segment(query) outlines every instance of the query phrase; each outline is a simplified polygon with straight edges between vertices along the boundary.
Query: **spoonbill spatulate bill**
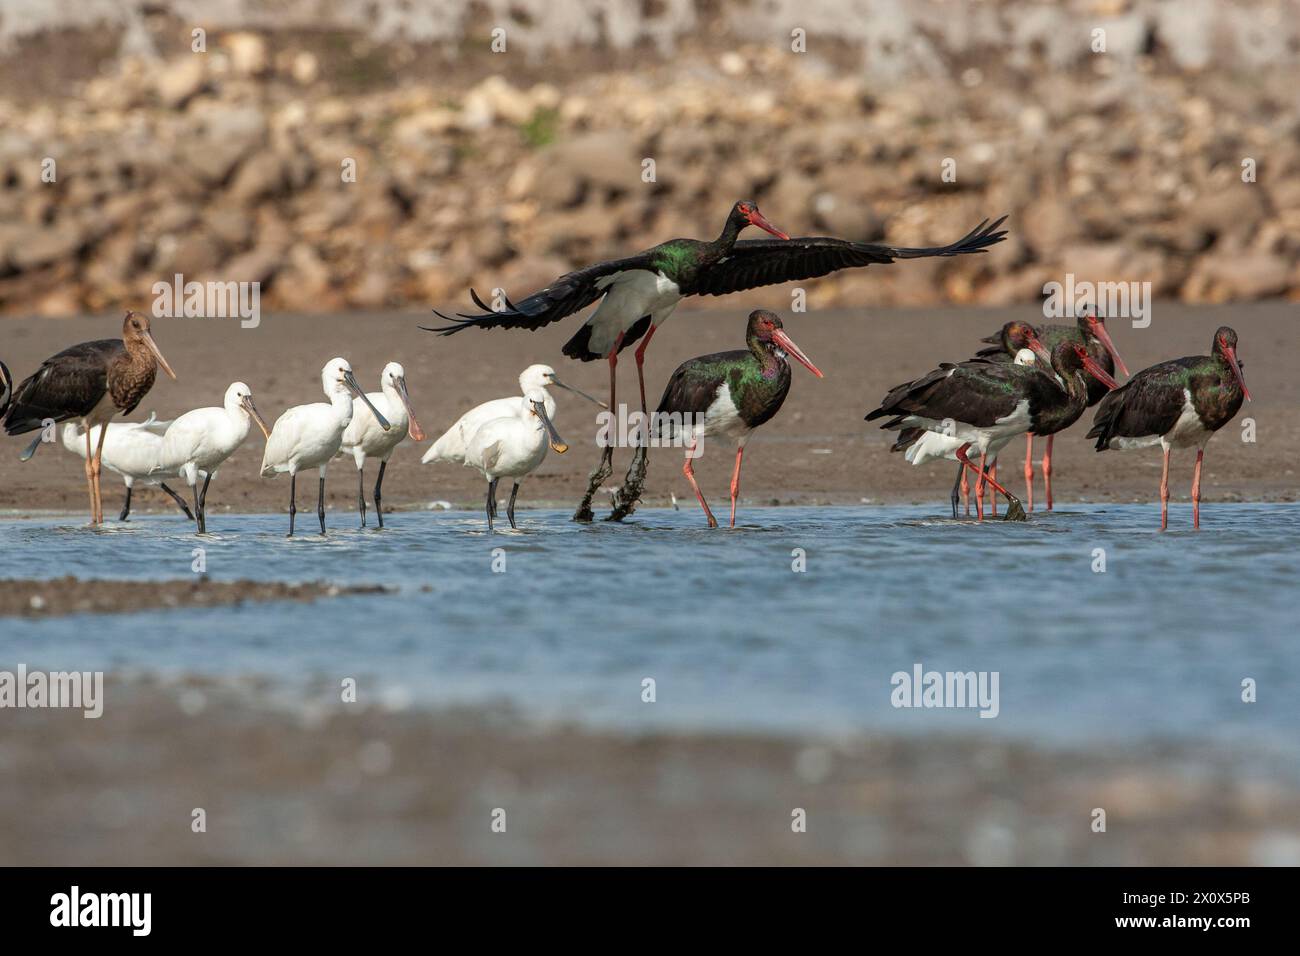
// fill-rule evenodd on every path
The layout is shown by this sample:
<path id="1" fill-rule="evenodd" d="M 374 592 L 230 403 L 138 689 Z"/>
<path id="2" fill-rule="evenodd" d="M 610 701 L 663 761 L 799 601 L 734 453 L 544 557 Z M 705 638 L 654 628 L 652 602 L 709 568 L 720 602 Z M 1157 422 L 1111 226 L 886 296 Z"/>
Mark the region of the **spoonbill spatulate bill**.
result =
<path id="1" fill-rule="evenodd" d="M 100 429 L 95 449 L 90 448 L 92 428 L 108 424 L 114 416 L 130 414 L 153 386 L 159 365 L 173 379 L 177 378 L 153 339 L 149 317 L 131 310 L 123 319 L 121 339 L 94 340 L 74 345 L 45 360 L 39 369 L 18 386 L 4 419 L 5 432 L 11 436 L 42 429 L 46 423 L 80 419 L 87 439 L 86 474 L 92 525 L 103 524 L 100 478 L 102 462 L 102 444 L 107 432 Z"/>
<path id="2" fill-rule="evenodd" d="M 526 395 L 533 389 L 541 390 L 545 396 L 545 407 L 549 419 L 554 422 L 556 418 L 556 403 L 548 388 L 554 386 L 569 391 L 603 408 L 607 408 L 606 404 L 574 387 L 559 381 L 552 366 L 535 364 L 526 368 L 519 376 L 520 395 L 483 402 L 467 411 L 431 445 L 421 458 L 423 464 L 439 462 L 465 463 L 465 454 L 471 439 L 479 427 L 491 420 L 519 414 L 521 406 L 527 402 Z"/>
<path id="3" fill-rule="evenodd" d="M 1091 305 L 1083 305 L 1078 311 L 1074 325 L 1046 324 L 1035 327 L 1021 321 L 1007 322 L 1000 331 L 982 340 L 994 347 L 980 350 L 976 355 L 1006 362 L 1024 347 L 1028 331 L 1035 333 L 1049 351 L 1061 342 L 1082 344 L 1096 363 L 1113 377 L 1117 368 L 1126 378 L 1129 373 L 1107 330 L 1104 317 Z M 1053 510 L 1052 479 L 1052 459 L 1054 435 L 1048 435 L 1042 461 L 1042 469 L 1046 509 Z M 1024 468 L 1026 487 L 1025 507 L 1028 512 L 1033 512 L 1033 446 L 1035 434 L 1029 432 L 1026 436 L 1026 454 Z M 1094 407 L 1109 391 L 1099 380 L 1089 377 L 1088 407 Z"/>
<path id="4" fill-rule="evenodd" d="M 895 387 L 866 419 L 890 418 L 882 427 L 888 430 L 920 427 L 962 440 L 955 457 L 1007 499 L 1008 509 L 1004 520 L 1024 521 L 1027 517 L 1019 500 L 986 473 L 989 449 L 1003 446 L 1010 438 L 1032 431 L 1039 434 L 1052 434 L 1076 422 L 1086 408 L 1088 374 L 1114 388 L 1116 383 L 1089 355 L 1082 345 L 1061 342 L 1050 354 L 1035 335 L 1028 342 L 1037 359 L 1056 373 L 1054 377 L 1038 367 L 976 359 L 954 365 L 946 363 L 920 379 Z M 973 447 L 982 456 L 979 467 L 971 462 L 968 454 Z M 977 518 L 983 520 L 982 496 L 977 494 Z"/>
<path id="5" fill-rule="evenodd" d="M 471 438 L 465 452 L 464 464 L 478 470 L 487 482 L 486 511 L 489 531 L 493 530 L 493 523 L 496 516 L 496 489 L 501 478 L 511 478 L 513 485 L 507 509 L 508 520 L 512 529 L 516 528 L 515 505 L 520 483 L 543 463 L 549 448 L 562 455 L 568 448 L 558 433 L 546 410 L 546 394 L 540 387 L 528 390 L 511 415 L 490 420 L 479 427 Z"/>
<path id="6" fill-rule="evenodd" d="M 791 385 L 790 355 L 820 379 L 823 375 L 784 330 L 780 316 L 765 310 L 754 310 L 747 319 L 746 349 L 709 354 L 688 360 L 675 370 L 661 399 L 654 420 L 655 434 L 661 438 L 680 438 L 686 448 L 683 471 L 704 511 L 710 529 L 718 525 L 694 477 L 693 461 L 701 440 L 717 436 L 732 439 L 737 449 L 730 490 L 731 506 L 730 527 L 734 528 L 744 448 L 754 430 L 774 417 L 783 405 Z"/>
<path id="7" fill-rule="evenodd" d="M 423 441 L 426 437 L 413 412 L 403 365 L 392 361 L 382 369 L 379 392 L 370 392 L 363 398 L 354 398 L 352 419 L 343 433 L 340 455 L 353 457 L 358 472 L 358 505 L 362 527 L 366 526 L 366 505 L 364 491 L 364 467 L 368 458 L 377 458 L 380 462 L 373 495 L 378 526 L 383 528 L 382 485 L 387 464 L 394 450 L 409 435 L 412 441 Z M 388 427 L 381 427 L 371 409 L 377 409 L 388 422 Z"/>
<path id="8" fill-rule="evenodd" d="M 99 430 L 106 429 L 107 433 L 102 444 L 101 465 L 122 477 L 126 488 L 125 502 L 117 520 L 127 522 L 131 509 L 134 486 L 138 483 L 145 485 L 156 485 L 173 500 L 189 520 L 195 519 L 186 502 L 162 479 L 179 477 L 175 471 L 165 473 L 158 467 L 163 435 L 171 422 L 158 420 L 152 413 L 146 421 L 134 423 L 114 422 L 104 426 L 95 426 L 87 444 L 84 428 L 79 422 L 67 422 L 63 427 L 61 438 L 64 448 L 85 460 L 88 445 L 99 445 Z"/>
<path id="9" fill-rule="evenodd" d="M 292 406 L 277 419 L 268 437 L 260 472 L 264 478 L 287 472 L 290 476 L 289 536 L 293 536 L 296 511 L 296 475 L 300 470 L 317 468 L 319 476 L 317 511 L 321 535 L 325 534 L 324 490 L 328 462 L 339 452 L 344 432 L 353 417 L 353 397 L 369 402 L 356 381 L 349 363 L 344 358 L 334 358 L 323 367 L 321 375 L 322 388 L 329 402 Z M 383 414 L 371 407 L 371 412 L 383 430 L 391 427 Z"/>
<path id="10" fill-rule="evenodd" d="M 185 413 L 173 421 L 164 434 L 158 456 L 158 469 L 163 472 L 179 474 L 188 484 L 194 499 L 198 533 L 206 533 L 206 497 L 211 480 L 216 477 L 221 466 L 245 441 L 253 423 L 257 424 L 265 437 L 269 437 L 269 430 L 254 402 L 251 390 L 244 382 L 234 382 L 226 389 L 222 406 L 200 408 Z M 201 476 L 203 480 L 201 493 L 197 482 Z"/>
<path id="11" fill-rule="evenodd" d="M 1162 532 L 1168 527 L 1169 471 L 1170 452 L 1174 448 L 1197 448 L 1192 488 L 1193 528 L 1199 529 L 1203 451 L 1210 438 L 1236 416 L 1244 400 L 1251 400 L 1237 354 L 1238 336 L 1233 329 L 1224 325 L 1216 330 L 1210 355 L 1187 357 L 1164 362 L 1138 372 L 1124 385 L 1102 399 L 1087 437 L 1096 439 L 1096 451 L 1160 446 L 1164 452 L 1160 489 Z"/>
<path id="12" fill-rule="evenodd" d="M 681 298 L 696 295 L 718 296 L 763 286 L 823 276 L 842 269 L 892 263 L 897 260 L 978 253 L 1006 237 L 999 228 L 1004 219 L 982 224 L 952 245 L 926 248 L 895 247 L 822 237 L 791 238 L 768 221 L 751 200 L 735 203 L 716 240 L 672 239 L 635 255 L 599 263 L 568 273 L 516 303 L 506 299 L 501 310 L 492 310 L 471 290 L 474 301 L 484 312 L 451 318 L 438 314 L 449 324 L 428 330 L 450 335 L 468 328 L 505 328 L 535 330 L 579 312 L 598 301 L 600 305 L 564 347 L 564 355 L 584 361 L 608 360 L 610 373 L 609 409 L 616 410 L 616 369 L 618 353 L 640 339 L 635 353 L 642 412 L 646 410 L 643 367 L 644 353 L 656 329 L 671 316 Z M 622 517 L 640 494 L 646 470 L 646 443 L 638 445 L 611 517 Z M 612 473 L 613 446 L 606 445 L 573 520 L 592 521 L 591 501 L 600 484 Z M 752 224 L 774 235 L 774 239 L 739 240 L 740 232 Z"/>

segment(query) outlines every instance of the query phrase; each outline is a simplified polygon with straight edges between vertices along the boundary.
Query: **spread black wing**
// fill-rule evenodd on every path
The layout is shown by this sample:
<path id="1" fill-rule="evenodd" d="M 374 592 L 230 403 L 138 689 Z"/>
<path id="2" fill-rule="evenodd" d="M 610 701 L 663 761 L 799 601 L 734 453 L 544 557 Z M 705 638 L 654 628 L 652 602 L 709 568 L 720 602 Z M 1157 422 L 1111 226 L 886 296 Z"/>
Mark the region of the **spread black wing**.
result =
<path id="1" fill-rule="evenodd" d="M 107 339 L 81 343 L 73 346 L 45 360 L 37 371 L 18 386 L 4 420 L 6 434 L 15 435 L 36 430 L 48 419 L 58 422 L 87 415 L 99 402 L 107 391 L 107 371 L 113 359 L 125 349 L 121 339 Z"/>
<path id="2" fill-rule="evenodd" d="M 600 263 L 565 274 L 545 288 L 516 303 L 506 299 L 506 308 L 496 312 L 471 289 L 471 297 L 482 313 L 473 315 L 460 313 L 455 317 L 444 315 L 435 310 L 435 314 L 449 324 L 438 327 L 420 327 L 425 330 L 450 335 L 468 328 L 502 328 L 535 330 L 580 311 L 603 296 L 608 288 L 599 281 L 627 270 L 651 268 L 649 252 L 634 256 Z"/>
<path id="3" fill-rule="evenodd" d="M 1139 372 L 1129 382 L 1103 396 L 1094 416 L 1093 425 L 1085 437 L 1097 439 L 1096 450 L 1105 450 L 1111 439 L 1117 437 L 1140 438 L 1167 434 L 1174 426 L 1182 412 L 1185 401 L 1184 391 L 1189 370 L 1193 364 L 1205 361 L 1200 357 L 1191 357 L 1164 362 Z"/>
<path id="4" fill-rule="evenodd" d="M 899 259 L 942 257 L 981 252 L 1005 238 L 1007 231 L 998 229 L 1005 220 L 1005 216 L 991 223 L 986 220 L 961 239 L 947 246 L 924 248 L 897 247 L 849 241 L 826 237 L 747 240 L 737 241 L 730 254 L 700 272 L 694 282 L 682 290 L 685 295 L 722 295 L 748 289 L 791 281 L 820 277 L 839 270 L 893 262 Z"/>

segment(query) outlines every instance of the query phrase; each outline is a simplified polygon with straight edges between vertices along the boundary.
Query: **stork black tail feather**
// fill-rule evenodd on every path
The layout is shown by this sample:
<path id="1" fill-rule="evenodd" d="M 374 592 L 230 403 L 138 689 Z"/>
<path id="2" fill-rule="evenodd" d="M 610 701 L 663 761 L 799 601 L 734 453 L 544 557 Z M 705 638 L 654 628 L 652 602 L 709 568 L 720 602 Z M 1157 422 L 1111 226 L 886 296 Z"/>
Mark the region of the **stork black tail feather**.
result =
<path id="1" fill-rule="evenodd" d="M 1004 240 L 1008 230 L 998 228 L 1009 218 L 1005 215 L 993 221 L 984 220 L 968 234 L 950 245 L 938 247 L 918 248 L 895 248 L 890 251 L 891 257 L 904 259 L 911 258 L 942 257 L 981 252 L 985 251 L 988 247 Z"/>

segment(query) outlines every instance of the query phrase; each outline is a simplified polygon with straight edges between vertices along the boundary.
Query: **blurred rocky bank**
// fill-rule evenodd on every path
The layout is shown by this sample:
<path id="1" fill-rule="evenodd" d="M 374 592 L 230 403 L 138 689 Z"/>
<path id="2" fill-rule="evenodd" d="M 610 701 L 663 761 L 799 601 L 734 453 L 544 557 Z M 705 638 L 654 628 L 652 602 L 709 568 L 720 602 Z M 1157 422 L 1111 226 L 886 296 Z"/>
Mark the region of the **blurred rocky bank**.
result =
<path id="1" fill-rule="evenodd" d="M 807 283 L 810 307 L 1032 302 L 1049 280 L 1149 281 L 1154 296 L 1206 303 L 1300 296 L 1300 8 L 1293 0 L 1168 3 L 1118 0 L 1044 4 L 1023 0 L 971 3 L 672 1 L 651 12 L 640 3 L 429 3 L 315 6 L 313 17 L 288 16 L 299 4 L 282 0 L 278 17 L 222 2 L 195 18 L 182 3 L 123 4 L 111 15 L 89 6 L 82 22 L 44 22 L 24 0 L 0 0 L 0 313 L 56 316 L 147 306 L 155 281 L 260 281 L 263 309 L 318 311 L 467 305 L 468 286 L 520 295 L 569 268 L 678 236 L 714 236 L 733 200 L 752 197 L 786 231 L 917 246 L 951 242 L 984 217 L 1010 213 L 1011 239 L 987 255 L 854 271 Z"/>

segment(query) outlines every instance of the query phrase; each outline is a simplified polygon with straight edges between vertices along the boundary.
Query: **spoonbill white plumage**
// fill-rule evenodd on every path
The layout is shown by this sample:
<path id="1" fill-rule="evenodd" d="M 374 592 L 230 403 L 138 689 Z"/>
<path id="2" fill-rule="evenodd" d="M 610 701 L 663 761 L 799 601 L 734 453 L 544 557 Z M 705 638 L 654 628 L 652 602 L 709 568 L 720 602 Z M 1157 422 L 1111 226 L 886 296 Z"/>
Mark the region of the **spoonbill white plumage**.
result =
<path id="1" fill-rule="evenodd" d="M 487 401 L 467 411 L 426 451 L 421 460 L 423 464 L 444 461 L 465 464 L 465 454 L 471 439 L 482 425 L 495 419 L 515 416 L 530 410 L 525 397 L 532 389 L 541 390 L 545 396 L 545 407 L 548 418 L 554 421 L 556 407 L 554 399 L 546 389 L 552 385 L 572 392 L 603 408 L 609 406 L 584 392 L 558 380 L 554 369 L 547 365 L 535 364 L 526 368 L 519 377 L 521 395 Z"/>
<path id="2" fill-rule="evenodd" d="M 496 491 L 499 479 L 506 476 L 514 479 L 506 514 L 512 529 L 517 527 L 513 509 L 521 482 L 543 462 L 549 446 L 559 454 L 565 453 L 568 447 L 560 437 L 546 410 L 547 394 L 541 387 L 527 390 L 522 401 L 516 399 L 513 414 L 488 421 L 478 428 L 470 440 L 464 456 L 464 464 L 478 470 L 488 482 L 486 509 L 489 531 L 493 530 L 493 520 L 496 514 Z"/>
<path id="3" fill-rule="evenodd" d="M 152 413 L 146 421 L 135 423 L 111 423 L 106 426 L 96 426 L 91 430 L 89 445 L 99 445 L 99 433 L 102 428 L 108 429 L 102 444 L 102 465 L 123 478 L 127 491 L 124 505 L 119 515 L 119 521 L 127 521 L 131 507 L 133 487 L 136 482 L 148 485 L 156 485 L 173 499 L 188 519 L 193 520 L 194 516 L 184 501 L 163 479 L 178 476 L 176 471 L 165 472 L 158 468 L 162 437 L 171 422 L 159 421 Z M 85 459 L 88 450 L 84 425 L 70 422 L 64 425 L 61 438 L 64 448 Z"/>
<path id="4" fill-rule="evenodd" d="M 206 533 L 206 496 L 209 484 L 221 466 L 246 439 L 252 423 L 256 422 L 265 437 L 269 437 L 268 427 L 254 404 L 250 387 L 242 382 L 234 382 L 227 388 L 222 407 L 204 407 L 184 413 L 172 422 L 163 436 L 157 464 L 158 471 L 181 475 L 190 487 L 194 498 L 198 533 Z M 202 491 L 198 490 L 197 481 L 200 474 L 204 475 Z"/>
<path id="5" fill-rule="evenodd" d="M 314 467 L 319 468 L 318 508 L 317 512 L 322 536 L 325 532 L 324 493 L 327 464 L 339 451 L 343 434 L 353 416 L 353 396 L 369 402 L 357 383 L 349 363 L 337 356 L 324 366 L 321 377 L 323 391 L 330 402 L 306 404 L 289 408 L 277 420 L 268 437 L 260 472 L 264 478 L 287 472 L 290 476 L 289 537 L 294 533 L 296 474 L 301 470 Z M 382 429 L 391 427 L 385 417 L 372 406 L 371 410 Z"/>
<path id="6" fill-rule="evenodd" d="M 383 527 L 381 490 L 387 462 L 395 449 L 407 435 L 414 441 L 423 441 L 426 436 L 416 419 L 411 405 L 403 366 L 396 362 L 389 362 L 381 372 L 381 390 L 353 400 L 353 416 L 343 434 L 340 456 L 351 454 L 355 461 L 358 474 L 358 501 L 362 528 L 366 523 L 366 506 L 363 484 L 364 466 L 368 456 L 381 460 L 373 495 L 379 527 Z M 371 412 L 371 408 L 379 409 L 392 427 L 382 429 Z"/>

